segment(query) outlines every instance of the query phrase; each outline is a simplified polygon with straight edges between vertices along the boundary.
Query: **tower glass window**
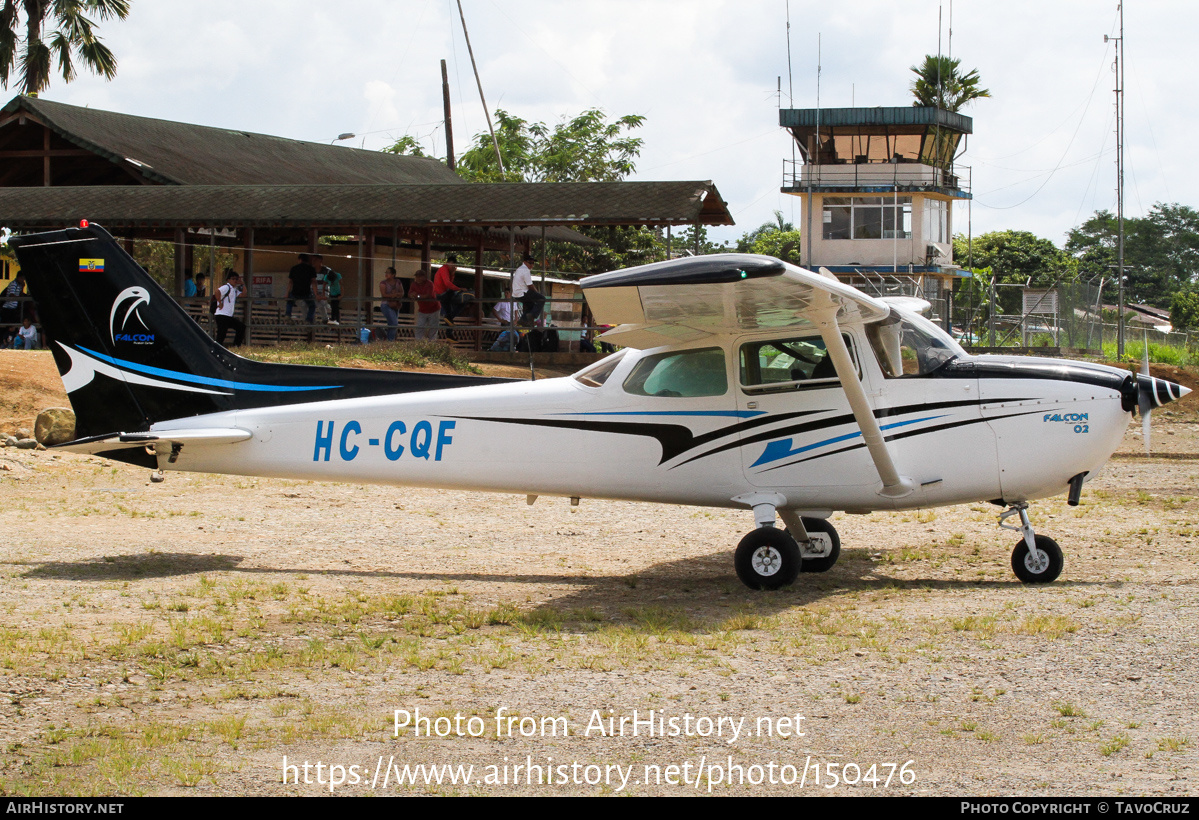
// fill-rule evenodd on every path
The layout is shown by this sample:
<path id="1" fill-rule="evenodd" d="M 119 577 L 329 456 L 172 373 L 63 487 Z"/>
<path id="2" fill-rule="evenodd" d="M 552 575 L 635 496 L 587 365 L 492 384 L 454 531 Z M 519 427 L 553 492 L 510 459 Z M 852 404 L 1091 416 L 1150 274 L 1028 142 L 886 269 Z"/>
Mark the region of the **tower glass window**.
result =
<path id="1" fill-rule="evenodd" d="M 906 239 L 911 237 L 912 197 L 876 196 L 872 197 L 824 197 L 823 202 L 823 239 Z"/>

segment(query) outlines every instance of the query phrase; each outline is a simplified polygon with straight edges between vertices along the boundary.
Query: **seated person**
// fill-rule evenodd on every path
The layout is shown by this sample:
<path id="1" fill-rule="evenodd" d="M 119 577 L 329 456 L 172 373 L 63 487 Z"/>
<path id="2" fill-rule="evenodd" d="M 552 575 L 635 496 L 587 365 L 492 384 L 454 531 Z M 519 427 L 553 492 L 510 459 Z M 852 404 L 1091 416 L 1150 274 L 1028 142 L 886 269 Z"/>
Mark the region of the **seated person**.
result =
<path id="1" fill-rule="evenodd" d="M 37 330 L 32 324 L 30 317 L 26 316 L 22 322 L 22 326 L 14 337 L 13 342 L 13 348 L 17 349 L 32 350 L 38 348 L 39 336 Z"/>

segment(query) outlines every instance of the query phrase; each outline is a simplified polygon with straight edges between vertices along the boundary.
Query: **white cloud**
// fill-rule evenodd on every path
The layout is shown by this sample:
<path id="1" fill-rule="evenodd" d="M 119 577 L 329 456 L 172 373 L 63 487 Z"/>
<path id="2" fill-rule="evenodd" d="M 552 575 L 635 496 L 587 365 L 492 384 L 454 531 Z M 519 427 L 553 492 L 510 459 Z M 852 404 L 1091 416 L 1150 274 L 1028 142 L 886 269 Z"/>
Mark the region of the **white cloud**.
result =
<path id="1" fill-rule="evenodd" d="M 440 58 L 448 60 L 457 150 L 486 129 L 455 5 L 447 0 L 345 0 L 335 6 L 310 0 L 188 3 L 177 0 L 135 0 L 128 21 L 102 23 L 101 34 L 120 59 L 118 78 L 110 84 L 84 74 L 74 85 L 53 84 L 47 98 L 140 114 L 325 141 L 351 130 L 367 148 L 380 148 L 407 132 L 443 152 Z M 613 115 L 646 114 L 640 179 L 712 179 L 729 202 L 739 225 L 714 233 L 731 239 L 771 218 L 776 208 L 790 215 L 793 199 L 777 192 L 791 143 L 777 125 L 776 84 L 789 88 L 784 0 L 754 2 L 634 0 L 551 2 L 544 0 L 462 0 L 489 104 L 527 119 L 552 122 L 595 106 Z M 1116 3 L 1015 1 L 1004 4 L 954 3 L 952 54 L 979 72 L 993 96 L 968 109 L 975 131 L 961 165 L 974 169 L 973 231 L 1026 228 L 1060 243 L 1073 223 L 1114 202 L 1111 51 L 1101 38 L 1114 32 Z M 817 38 L 822 66 L 819 102 L 828 107 L 908 104 L 909 67 L 937 48 L 937 12 L 949 3 L 854 0 L 833 4 L 791 0 L 791 59 L 796 108 L 816 104 Z M 1199 174 L 1187 151 L 1192 121 L 1193 43 L 1199 8 L 1180 0 L 1127 8 L 1128 211 L 1134 215 L 1158 201 L 1192 200 Z M 956 225 L 965 228 L 965 210 L 959 209 Z"/>

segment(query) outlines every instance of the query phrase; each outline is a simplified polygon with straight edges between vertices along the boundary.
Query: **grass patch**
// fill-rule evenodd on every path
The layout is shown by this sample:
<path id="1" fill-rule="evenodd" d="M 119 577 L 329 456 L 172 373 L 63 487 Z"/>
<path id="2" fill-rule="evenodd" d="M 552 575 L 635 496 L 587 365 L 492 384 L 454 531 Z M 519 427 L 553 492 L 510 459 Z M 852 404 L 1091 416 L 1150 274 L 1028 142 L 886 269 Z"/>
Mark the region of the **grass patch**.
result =
<path id="1" fill-rule="evenodd" d="M 1115 736 L 1101 745 L 1099 750 L 1102 755 L 1107 757 L 1127 747 L 1131 741 L 1130 736 L 1124 733 L 1120 733 Z"/>
<path id="2" fill-rule="evenodd" d="M 398 341 L 393 343 L 364 345 L 338 345 L 328 346 L 320 344 L 295 343 L 269 347 L 246 347 L 239 352 L 243 357 L 260 361 L 278 363 L 337 367 L 354 366 L 365 363 L 380 369 L 407 370 L 424 368 L 430 365 L 442 365 L 461 373 L 481 374 L 481 370 L 470 362 L 462 352 L 443 342 L 415 341 Z"/>

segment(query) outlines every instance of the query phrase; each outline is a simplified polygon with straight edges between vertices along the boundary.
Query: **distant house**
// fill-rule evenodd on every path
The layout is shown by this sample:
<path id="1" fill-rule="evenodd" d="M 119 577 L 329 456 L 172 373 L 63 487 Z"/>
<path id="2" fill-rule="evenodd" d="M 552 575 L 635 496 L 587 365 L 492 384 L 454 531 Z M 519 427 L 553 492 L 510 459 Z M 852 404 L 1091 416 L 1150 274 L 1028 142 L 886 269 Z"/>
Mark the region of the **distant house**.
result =
<path id="1" fill-rule="evenodd" d="M 1142 304 L 1125 304 L 1125 314 L 1130 325 L 1156 330 L 1160 332 L 1170 332 L 1172 328 L 1169 310 Z M 1102 304 L 1102 309 L 1118 315 L 1119 309 L 1117 304 Z"/>

